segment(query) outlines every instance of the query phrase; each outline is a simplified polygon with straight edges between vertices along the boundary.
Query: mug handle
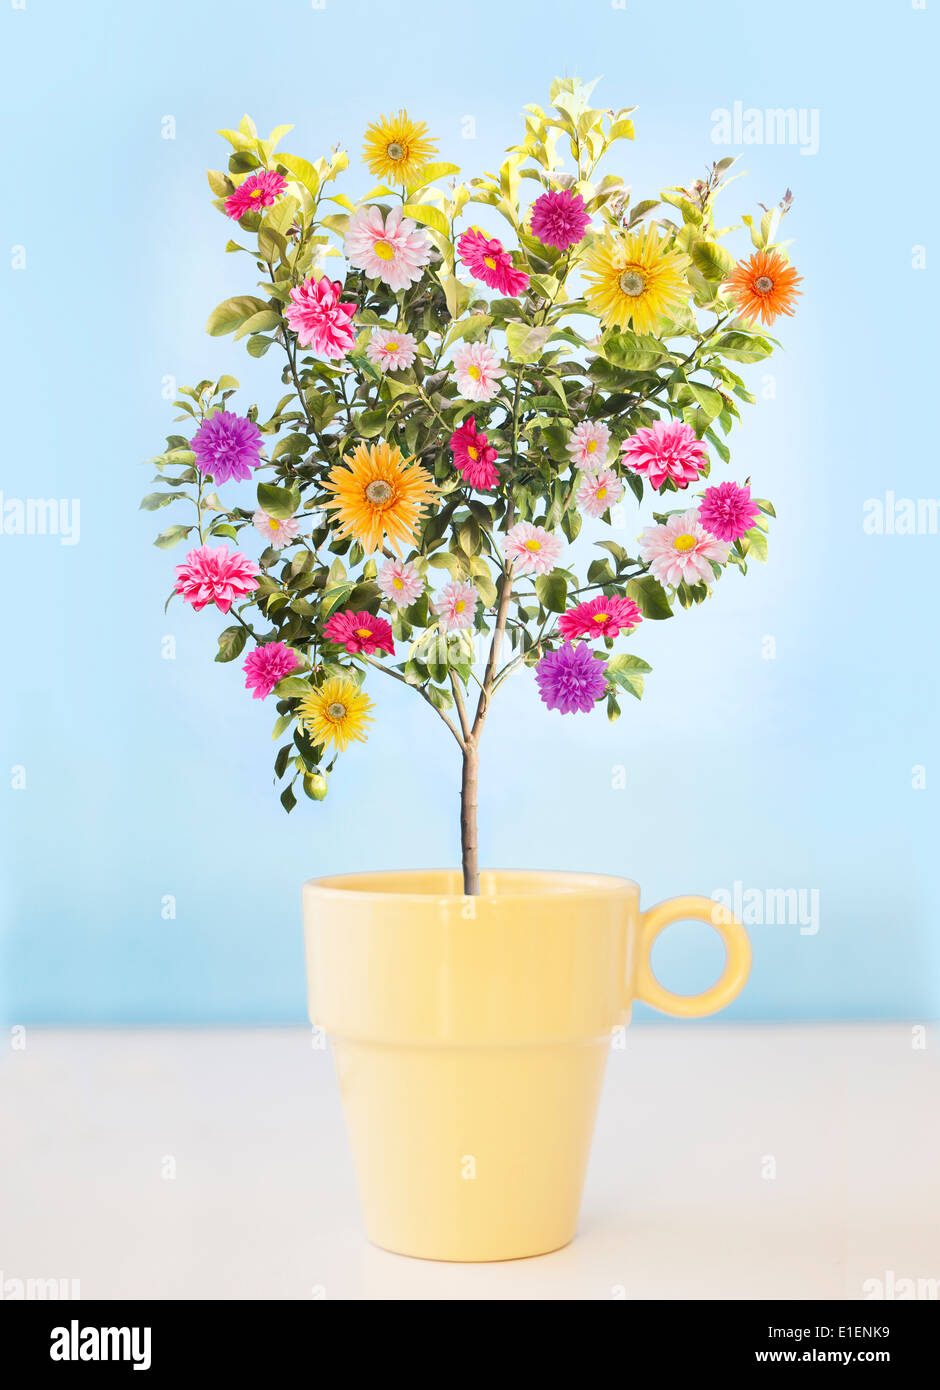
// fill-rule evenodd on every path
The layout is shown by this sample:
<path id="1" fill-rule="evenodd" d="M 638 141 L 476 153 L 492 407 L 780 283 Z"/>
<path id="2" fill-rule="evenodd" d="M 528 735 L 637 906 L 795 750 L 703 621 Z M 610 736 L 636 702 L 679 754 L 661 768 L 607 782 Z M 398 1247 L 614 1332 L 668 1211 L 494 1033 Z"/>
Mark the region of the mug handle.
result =
<path id="1" fill-rule="evenodd" d="M 700 896 L 684 896 L 665 900 L 640 915 L 638 957 L 634 985 L 634 997 L 669 1015 L 685 1018 L 698 1018 L 714 1013 L 728 1005 L 740 992 L 749 976 L 752 954 L 750 941 L 741 922 L 714 900 Z M 677 920 L 700 920 L 713 926 L 722 938 L 726 953 L 725 967 L 719 980 L 702 994 L 680 995 L 665 989 L 656 978 L 651 967 L 651 952 L 654 941 L 666 926 Z M 726 920 L 716 920 L 716 908 Z"/>

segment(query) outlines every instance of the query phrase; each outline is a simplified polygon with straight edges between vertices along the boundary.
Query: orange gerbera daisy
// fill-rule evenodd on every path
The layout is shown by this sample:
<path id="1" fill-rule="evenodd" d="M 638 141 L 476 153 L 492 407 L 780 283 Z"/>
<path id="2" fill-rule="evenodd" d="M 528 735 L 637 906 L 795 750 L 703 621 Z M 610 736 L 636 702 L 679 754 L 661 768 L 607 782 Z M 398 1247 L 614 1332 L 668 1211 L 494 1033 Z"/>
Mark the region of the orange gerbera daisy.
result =
<path id="1" fill-rule="evenodd" d="M 760 317 L 762 324 L 771 324 L 781 314 L 793 315 L 795 298 L 803 292 L 794 287 L 803 280 L 779 253 L 761 251 L 752 256 L 749 261 L 740 261 L 723 287 L 735 298 L 739 311 L 748 318 Z"/>
<path id="2" fill-rule="evenodd" d="M 379 550 L 386 536 L 396 551 L 401 543 L 410 544 L 414 541 L 414 531 L 425 507 L 438 492 L 430 474 L 410 458 L 404 458 L 397 446 L 383 442 L 370 447 L 360 443 L 351 456 L 332 469 L 323 485 L 335 498 L 324 506 L 335 511 L 338 537 L 351 536 L 368 554 Z"/>

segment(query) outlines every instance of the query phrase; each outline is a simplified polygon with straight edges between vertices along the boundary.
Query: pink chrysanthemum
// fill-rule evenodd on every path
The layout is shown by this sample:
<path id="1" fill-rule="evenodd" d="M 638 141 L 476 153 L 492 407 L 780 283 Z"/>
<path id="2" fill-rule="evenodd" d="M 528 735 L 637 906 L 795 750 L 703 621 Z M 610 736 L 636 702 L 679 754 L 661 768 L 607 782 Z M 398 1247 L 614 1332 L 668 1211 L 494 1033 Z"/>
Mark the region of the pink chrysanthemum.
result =
<path id="1" fill-rule="evenodd" d="M 530 226 L 532 235 L 543 244 L 565 250 L 581 241 L 590 223 L 582 195 L 565 190 L 547 192 L 537 199 L 531 209 Z"/>
<path id="2" fill-rule="evenodd" d="M 344 247 L 347 261 L 370 277 L 380 279 L 393 290 L 405 289 L 420 279 L 424 267 L 430 258 L 431 245 L 426 233 L 418 229 L 416 222 L 404 217 L 402 207 L 393 208 L 384 220 L 379 206 L 369 206 L 353 214 L 348 225 Z"/>
<path id="3" fill-rule="evenodd" d="M 573 431 L 566 446 L 567 451 L 572 455 L 573 462 L 585 472 L 602 468 L 606 463 L 610 434 L 608 427 L 602 423 L 585 420 L 581 422 Z"/>
<path id="4" fill-rule="evenodd" d="M 297 536 L 299 529 L 299 522 L 294 517 L 282 519 L 273 517 L 261 509 L 256 509 L 252 516 L 252 521 L 255 527 L 264 538 L 268 544 L 276 548 L 281 548 L 290 540 Z"/>
<path id="5" fill-rule="evenodd" d="M 270 207 L 286 188 L 286 180 L 276 171 L 262 170 L 249 175 L 226 200 L 225 211 L 232 220 L 238 220 L 248 211 L 255 208 Z"/>
<path id="6" fill-rule="evenodd" d="M 552 570 L 563 553 L 564 545 L 562 539 L 550 533 L 542 527 L 528 522 L 519 522 L 508 531 L 503 542 L 503 549 L 506 559 L 513 562 L 516 574 L 522 575 L 528 573 L 545 574 Z"/>
<path id="7" fill-rule="evenodd" d="M 253 699 L 265 699 L 278 683 L 297 667 L 298 663 L 296 653 L 282 642 L 271 642 L 255 648 L 247 657 L 242 668 L 246 675 L 245 688 L 253 691 Z"/>
<path id="8" fill-rule="evenodd" d="M 364 611 L 347 610 L 341 613 L 334 613 L 325 625 L 324 632 L 327 639 L 351 653 L 363 652 L 371 656 L 377 649 L 393 655 L 394 649 L 392 629 L 387 620 Z"/>
<path id="9" fill-rule="evenodd" d="M 475 426 L 475 418 L 471 415 L 450 437 L 450 447 L 454 455 L 454 465 L 461 474 L 474 488 L 481 489 L 493 488 L 498 484 L 499 476 L 495 464 L 497 449 L 489 444 L 486 433 L 478 433 Z"/>
<path id="10" fill-rule="evenodd" d="M 706 489 L 699 507 L 699 521 L 710 534 L 725 542 L 733 542 L 754 526 L 760 514 L 758 506 L 752 501 L 749 486 L 740 486 L 730 480 Z"/>
<path id="11" fill-rule="evenodd" d="M 258 566 L 238 551 L 230 554 L 225 544 L 213 549 L 204 545 L 189 552 L 184 563 L 176 566 L 176 591 L 198 611 L 213 602 L 222 613 L 227 613 L 234 602 L 257 589 Z"/>
<path id="12" fill-rule="evenodd" d="M 376 582 L 382 593 L 390 600 L 403 608 L 416 601 L 424 589 L 424 580 L 412 563 L 398 560 L 388 560 L 377 573 Z"/>
<path id="13" fill-rule="evenodd" d="M 488 403 L 499 390 L 499 381 L 505 374 L 505 369 L 500 364 L 501 360 L 496 352 L 485 343 L 463 344 L 454 354 L 454 364 L 458 390 L 465 399 Z"/>
<path id="14" fill-rule="evenodd" d="M 665 524 L 646 528 L 640 536 L 639 553 L 643 560 L 649 564 L 654 577 L 663 583 L 676 586 L 684 579 L 691 585 L 703 579 L 707 584 L 713 582 L 714 574 L 710 562 L 725 563 L 728 557 L 728 546 L 706 532 L 700 523 L 698 510 L 693 509 L 671 517 Z"/>
<path id="15" fill-rule="evenodd" d="M 646 476 L 651 486 L 656 489 L 669 477 L 682 489 L 698 478 L 702 468 L 707 462 L 707 455 L 703 444 L 696 436 L 691 426 L 680 421 L 658 421 L 650 428 L 642 428 L 622 445 L 622 450 L 627 466 L 637 474 Z"/>
<path id="16" fill-rule="evenodd" d="M 631 632 L 642 620 L 639 608 L 631 599 L 620 596 L 609 597 L 601 595 L 591 600 L 584 602 L 569 610 L 560 617 L 558 623 L 560 633 L 568 642 L 583 637 L 601 636 L 607 638 L 616 638 L 621 630 Z"/>
<path id="17" fill-rule="evenodd" d="M 624 485 L 612 470 L 604 469 L 585 475 L 576 493 L 577 504 L 588 516 L 599 517 L 611 506 L 620 501 L 624 493 Z"/>
<path id="18" fill-rule="evenodd" d="M 330 281 L 325 275 L 318 282 L 312 276 L 290 291 L 291 302 L 285 310 L 285 317 L 290 328 L 294 330 L 301 346 L 312 347 L 315 352 L 329 359 L 337 359 L 343 356 L 354 346 L 355 338 L 350 323 L 358 305 L 350 301 L 341 302 L 342 283 Z"/>
<path id="19" fill-rule="evenodd" d="M 369 360 L 382 371 L 397 371 L 410 367 L 415 360 L 418 344 L 414 336 L 407 332 L 376 327 L 373 331 L 365 352 Z"/>
<path id="20" fill-rule="evenodd" d="M 497 238 L 488 238 L 479 229 L 473 228 L 462 234 L 457 243 L 459 255 L 473 276 L 504 296 L 515 297 L 529 285 L 529 275 L 514 268 L 510 255 Z"/>
<path id="21" fill-rule="evenodd" d="M 206 417 L 191 442 L 198 470 L 211 476 L 216 486 L 231 480 L 248 480 L 251 476 L 251 469 L 259 465 L 262 446 L 262 436 L 257 426 L 247 418 L 222 410 Z"/>
<path id="22" fill-rule="evenodd" d="M 605 693 L 607 664 L 595 656 L 586 642 L 573 645 L 566 642 L 556 651 L 547 653 L 537 664 L 535 676 L 541 698 L 548 708 L 557 710 L 564 714 L 572 712 L 590 712 L 597 700 Z"/>
<path id="23" fill-rule="evenodd" d="M 474 622 L 478 597 L 477 589 L 470 582 L 455 581 L 445 586 L 432 602 L 432 609 L 438 617 L 443 628 L 448 631 L 455 631 L 470 628 Z"/>

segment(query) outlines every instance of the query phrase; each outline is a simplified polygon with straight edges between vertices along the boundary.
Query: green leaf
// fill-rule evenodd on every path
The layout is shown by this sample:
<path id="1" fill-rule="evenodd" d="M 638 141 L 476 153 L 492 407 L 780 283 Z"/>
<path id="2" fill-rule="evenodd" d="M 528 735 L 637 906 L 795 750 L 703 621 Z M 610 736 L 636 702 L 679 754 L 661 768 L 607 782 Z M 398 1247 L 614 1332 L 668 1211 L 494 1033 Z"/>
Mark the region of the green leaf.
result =
<path id="1" fill-rule="evenodd" d="M 768 555 L 768 541 L 764 532 L 755 527 L 745 533 L 747 539 L 750 543 L 748 555 L 762 563 L 766 562 Z"/>
<path id="2" fill-rule="evenodd" d="M 620 654 L 610 659 L 607 664 L 607 675 L 609 680 L 638 699 L 642 697 L 644 686 L 643 676 L 652 669 L 646 662 L 639 658 L 628 654 Z"/>
<path id="3" fill-rule="evenodd" d="M 447 219 L 439 209 L 430 205 L 409 203 L 404 205 L 402 210 L 405 216 L 432 228 L 449 241 L 450 228 Z"/>
<path id="4" fill-rule="evenodd" d="M 715 351 L 727 359 L 744 363 L 753 363 L 769 356 L 773 350 L 773 345 L 761 336 L 736 331 L 723 334 L 712 345 Z"/>
<path id="5" fill-rule="evenodd" d="M 284 167 L 316 198 L 319 191 L 320 181 L 315 167 L 302 157 L 286 154 L 279 154 L 276 161 Z"/>
<path id="6" fill-rule="evenodd" d="M 609 330 L 603 335 L 598 348 L 599 353 L 611 364 L 630 371 L 650 371 L 661 365 L 669 355 L 657 339 L 647 335 L 641 335 L 625 330 Z"/>
<path id="7" fill-rule="evenodd" d="M 287 676 L 274 687 L 274 692 L 279 699 L 289 699 L 302 697 L 310 693 L 311 687 L 308 681 L 298 676 Z"/>
<path id="8" fill-rule="evenodd" d="M 139 510 L 154 511 L 166 506 L 178 497 L 186 497 L 186 492 L 154 492 L 144 497 L 141 502 Z"/>
<path id="9" fill-rule="evenodd" d="M 538 576 L 535 581 L 535 591 L 543 607 L 552 612 L 561 613 L 565 611 L 567 592 L 567 581 L 565 575 L 560 571 L 556 569 L 547 574 Z"/>
<path id="10" fill-rule="evenodd" d="M 232 332 L 242 323 L 254 315 L 268 308 L 267 304 L 262 300 L 253 296 L 236 296 L 220 303 L 211 313 L 206 325 L 206 332 L 212 336 L 221 336 Z"/>
<path id="11" fill-rule="evenodd" d="M 425 187 L 438 179 L 460 173 L 459 166 L 445 162 L 440 162 L 431 164 L 426 164 L 417 170 L 414 181 L 408 184 L 407 188 L 409 192 Z M 412 215 L 405 207 L 406 215 Z"/>
<path id="12" fill-rule="evenodd" d="M 689 382 L 688 389 L 705 414 L 706 419 L 710 421 L 720 414 L 724 406 L 724 400 L 720 393 L 712 388 Z"/>
<path id="13" fill-rule="evenodd" d="M 219 650 L 214 661 L 222 663 L 232 661 L 238 657 L 246 645 L 248 633 L 245 627 L 237 624 L 227 628 L 219 635 L 218 642 Z"/>
<path id="14" fill-rule="evenodd" d="M 673 616 L 665 591 L 660 583 L 650 575 L 629 580 L 626 587 L 627 595 L 635 601 L 644 617 L 654 620 L 663 620 Z"/>
<path id="15" fill-rule="evenodd" d="M 553 331 L 553 325 L 533 327 L 520 323 L 508 323 L 506 327 L 506 337 L 510 355 L 516 361 L 527 362 L 536 360 L 540 355 L 545 344 Z"/>
<path id="16" fill-rule="evenodd" d="M 695 266 L 708 281 L 723 281 L 735 268 L 735 258 L 719 243 L 704 239 L 696 241 L 692 244 L 690 254 Z"/>
<path id="17" fill-rule="evenodd" d="M 260 508 L 273 518 L 283 520 L 292 517 L 300 506 L 300 493 L 291 488 L 284 488 L 265 483 L 259 483 L 257 489 L 258 504 Z"/>
<path id="18" fill-rule="evenodd" d="M 193 530 L 193 526 L 174 525 L 164 531 L 155 539 L 154 544 L 157 548 L 166 549 L 174 547 Z"/>

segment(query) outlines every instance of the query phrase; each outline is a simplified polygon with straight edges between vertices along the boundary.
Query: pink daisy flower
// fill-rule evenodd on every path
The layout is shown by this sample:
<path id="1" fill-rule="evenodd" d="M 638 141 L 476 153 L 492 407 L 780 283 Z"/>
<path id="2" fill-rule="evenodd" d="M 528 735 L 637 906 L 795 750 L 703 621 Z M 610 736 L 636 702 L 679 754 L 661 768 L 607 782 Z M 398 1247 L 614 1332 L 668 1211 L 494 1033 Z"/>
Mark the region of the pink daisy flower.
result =
<path id="1" fill-rule="evenodd" d="M 395 560 L 388 560 L 379 571 L 376 578 L 377 585 L 386 597 L 401 607 L 405 607 L 416 601 L 424 589 L 424 580 L 412 563 Z"/>
<path id="2" fill-rule="evenodd" d="M 246 675 L 245 688 L 253 690 L 253 699 L 265 699 L 278 683 L 298 666 L 296 653 L 282 642 L 271 642 L 255 648 L 247 657 L 242 668 Z"/>
<path id="3" fill-rule="evenodd" d="M 598 518 L 611 506 L 620 501 L 624 493 L 624 485 L 612 470 L 604 469 L 585 475 L 576 494 L 576 502 L 586 515 Z"/>
<path id="4" fill-rule="evenodd" d="M 312 346 L 315 352 L 329 359 L 337 359 L 343 356 L 354 346 L 355 337 L 350 324 L 358 306 L 353 302 L 341 302 L 342 285 L 340 281 L 332 282 L 324 275 L 318 282 L 312 276 L 290 291 L 291 302 L 285 310 L 285 317 L 289 325 L 295 332 L 301 346 Z"/>
<path id="5" fill-rule="evenodd" d="M 418 230 L 416 222 L 404 217 L 401 207 L 393 208 L 384 220 L 380 208 L 372 206 L 359 210 L 351 216 L 345 239 L 345 255 L 351 265 L 363 271 L 367 276 L 380 279 L 393 290 L 405 289 L 420 279 L 423 268 L 430 258 L 431 244 L 425 232 Z"/>
<path id="6" fill-rule="evenodd" d="M 294 518 L 279 519 L 271 516 L 261 509 L 256 509 L 252 516 L 253 525 L 265 539 L 268 544 L 276 548 L 281 548 L 290 540 L 296 537 L 299 531 L 299 522 Z"/>
<path id="7" fill-rule="evenodd" d="M 454 354 L 454 363 L 457 385 L 461 395 L 467 399 L 486 403 L 496 395 L 499 388 L 499 379 L 505 375 L 505 370 L 500 364 L 501 360 L 493 349 L 484 343 L 463 344 Z"/>
<path id="8" fill-rule="evenodd" d="M 508 531 L 503 542 L 503 549 L 506 559 L 513 562 L 517 574 L 535 573 L 544 574 L 551 571 L 564 551 L 564 542 L 541 527 L 527 522 L 519 522 Z"/>
<path id="9" fill-rule="evenodd" d="M 444 629 L 448 631 L 456 631 L 471 627 L 475 617 L 478 594 L 473 584 L 468 582 L 455 581 L 447 585 L 432 602 L 432 609 L 437 614 Z"/>
<path id="10" fill-rule="evenodd" d="M 345 648 L 348 653 L 362 652 L 371 656 L 377 649 L 393 655 L 394 649 L 392 629 L 387 620 L 364 611 L 348 610 L 342 613 L 334 613 L 324 627 L 324 633 L 329 641 Z"/>
<path id="11" fill-rule="evenodd" d="M 530 228 L 533 236 L 543 244 L 564 250 L 578 243 L 583 237 L 590 223 L 582 195 L 566 191 L 548 192 L 539 197 L 531 207 Z"/>
<path id="12" fill-rule="evenodd" d="M 225 211 L 232 220 L 238 220 L 251 209 L 271 206 L 286 188 L 286 181 L 277 171 L 261 170 L 248 176 L 226 200 Z"/>
<path id="13" fill-rule="evenodd" d="M 496 448 L 488 443 L 487 435 L 476 431 L 474 415 L 471 415 L 450 437 L 450 447 L 453 452 L 455 468 L 477 489 L 493 488 L 498 484 L 499 476 L 494 464 L 497 454 Z"/>
<path id="14" fill-rule="evenodd" d="M 566 446 L 567 451 L 572 455 L 573 462 L 581 469 L 585 471 L 595 470 L 603 467 L 606 463 L 610 434 L 608 427 L 601 422 L 583 421 L 573 431 Z"/>
<path id="15" fill-rule="evenodd" d="M 707 533 L 700 523 L 698 510 L 693 509 L 669 518 L 665 524 L 646 528 L 640 536 L 639 551 L 641 558 L 650 564 L 651 572 L 660 582 L 676 586 L 684 579 L 691 585 L 702 580 L 708 583 L 714 582 L 714 575 L 710 561 L 722 564 L 728 560 L 729 547 Z"/>
<path id="16" fill-rule="evenodd" d="M 703 466 L 707 463 L 707 455 L 703 444 L 696 436 L 691 426 L 680 421 L 658 421 L 650 428 L 642 428 L 622 445 L 622 450 L 627 466 L 637 474 L 646 476 L 651 486 L 657 490 L 667 478 L 671 478 L 681 489 L 697 479 Z"/>
<path id="17" fill-rule="evenodd" d="M 607 663 L 597 657 L 584 642 L 574 645 L 566 642 L 556 651 L 547 653 L 538 663 L 535 676 L 541 698 L 548 708 L 556 710 L 564 714 L 572 712 L 590 712 L 598 699 L 605 694 Z"/>
<path id="18" fill-rule="evenodd" d="M 754 526 L 760 514 L 758 506 L 752 501 L 749 486 L 740 486 L 729 480 L 706 489 L 699 507 L 699 520 L 707 531 L 722 541 L 731 542 L 743 535 Z"/>
<path id="19" fill-rule="evenodd" d="M 560 633 L 568 641 L 583 637 L 602 636 L 606 638 L 616 638 L 622 630 L 631 632 L 642 620 L 639 608 L 631 599 L 619 596 L 609 597 L 601 595 L 593 599 L 579 604 L 562 615 L 558 623 Z"/>
<path id="20" fill-rule="evenodd" d="M 395 371 L 405 369 L 413 365 L 417 352 L 417 341 L 411 333 L 395 330 L 388 330 L 375 327 L 366 348 L 366 354 L 369 360 L 382 371 Z"/>
<path id="21" fill-rule="evenodd" d="M 176 566 L 176 591 L 198 611 L 213 602 L 222 613 L 227 613 L 234 601 L 254 591 L 257 587 L 256 577 L 259 568 L 245 556 L 236 551 L 229 555 L 227 546 L 223 544 L 214 549 L 204 545 L 189 552 L 184 563 Z"/>
<path id="22" fill-rule="evenodd" d="M 457 244 L 460 257 L 473 276 L 501 294 L 512 297 L 522 292 L 529 285 L 529 276 L 524 272 L 515 269 L 510 255 L 498 239 L 488 238 L 479 229 L 473 228 L 461 234 Z"/>

